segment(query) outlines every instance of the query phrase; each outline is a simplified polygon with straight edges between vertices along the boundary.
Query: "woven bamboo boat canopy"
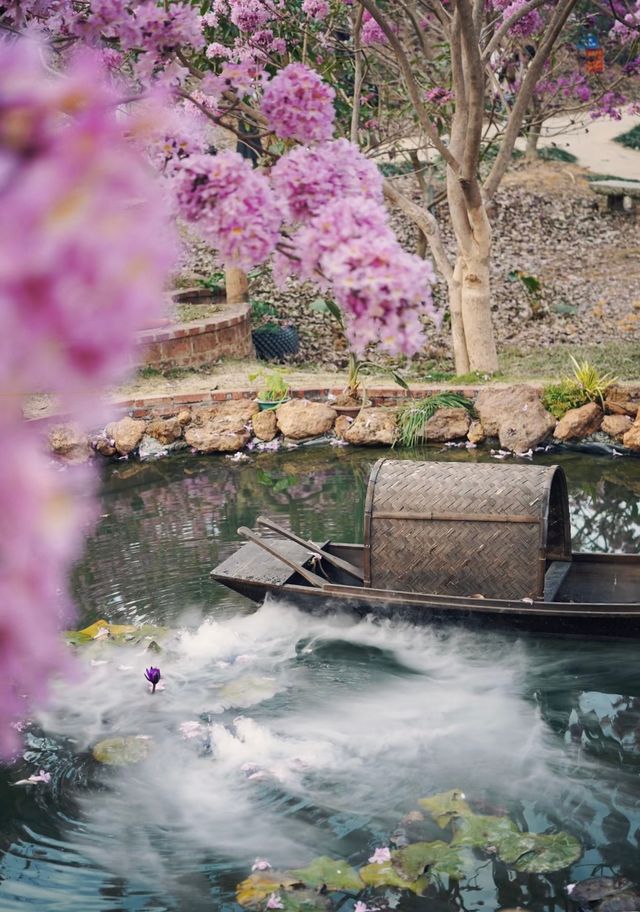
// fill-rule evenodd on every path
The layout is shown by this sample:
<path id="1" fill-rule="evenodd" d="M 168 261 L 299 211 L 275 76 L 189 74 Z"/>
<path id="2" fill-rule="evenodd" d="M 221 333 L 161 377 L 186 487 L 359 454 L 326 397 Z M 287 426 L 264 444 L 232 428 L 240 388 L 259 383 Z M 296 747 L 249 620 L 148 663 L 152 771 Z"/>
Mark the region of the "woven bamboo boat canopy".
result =
<path id="1" fill-rule="evenodd" d="M 571 561 L 571 537 L 566 480 L 563 470 L 557 466 L 508 465 L 428 462 L 382 459 L 375 464 L 369 481 L 365 509 L 364 533 L 365 555 L 365 587 L 449 595 L 507 599 L 543 598 L 545 573 L 553 561 Z"/>

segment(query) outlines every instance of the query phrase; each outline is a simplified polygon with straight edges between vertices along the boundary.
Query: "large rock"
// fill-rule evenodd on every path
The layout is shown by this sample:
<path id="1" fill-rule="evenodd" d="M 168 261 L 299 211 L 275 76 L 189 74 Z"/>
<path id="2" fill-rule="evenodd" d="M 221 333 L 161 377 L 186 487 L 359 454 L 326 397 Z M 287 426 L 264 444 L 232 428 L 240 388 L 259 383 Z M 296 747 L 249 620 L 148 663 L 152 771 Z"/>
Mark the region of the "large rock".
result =
<path id="1" fill-rule="evenodd" d="M 445 442 L 466 437 L 471 423 L 469 412 L 464 408 L 440 408 L 423 426 L 423 435 L 428 442 Z"/>
<path id="2" fill-rule="evenodd" d="M 355 445 L 393 445 L 396 433 L 396 413 L 387 409 L 371 407 L 362 409 L 356 418 L 346 427 L 342 424 L 336 429 L 340 431 L 340 436 L 348 442 Z"/>
<path id="3" fill-rule="evenodd" d="M 638 413 L 638 404 L 628 400 L 624 401 L 617 401 L 607 398 L 605 401 L 605 408 L 608 413 L 615 415 L 632 417 L 632 419 L 636 417 Z"/>
<path id="4" fill-rule="evenodd" d="M 626 415 L 614 414 L 612 415 L 606 415 L 602 421 L 601 430 L 614 439 L 621 441 L 627 431 L 631 428 L 633 423 L 631 418 Z"/>
<path id="5" fill-rule="evenodd" d="M 640 451 L 640 418 L 638 418 L 624 435 L 622 441 L 625 446 L 634 451 Z"/>
<path id="6" fill-rule="evenodd" d="M 477 420 L 471 421 L 467 435 L 469 442 L 475 445 L 483 443 L 486 438 L 485 432 L 481 422 Z"/>
<path id="7" fill-rule="evenodd" d="M 255 414 L 252 419 L 252 423 L 254 435 L 260 440 L 267 442 L 273 441 L 277 434 L 277 421 L 274 409 L 268 409 Z"/>
<path id="8" fill-rule="evenodd" d="M 541 404 L 539 392 L 535 388 L 525 385 L 502 388 L 487 387 L 481 390 L 476 399 L 474 405 L 486 437 L 499 437 L 500 426 L 507 420 L 522 412 L 526 412 L 532 408 L 536 409 Z"/>
<path id="9" fill-rule="evenodd" d="M 146 430 L 146 421 L 125 417 L 118 421 L 110 423 L 106 429 L 106 436 L 114 441 L 114 445 L 117 451 L 122 455 L 128 455 L 136 449 L 140 442 Z"/>
<path id="10" fill-rule="evenodd" d="M 556 439 L 564 441 L 584 438 L 597 431 L 602 423 L 603 417 L 602 411 L 596 403 L 592 402 L 578 408 L 568 410 L 558 423 L 554 433 Z"/>
<path id="11" fill-rule="evenodd" d="M 486 436 L 498 438 L 502 447 L 516 453 L 523 453 L 540 444 L 550 436 L 556 425 L 556 419 L 544 409 L 537 389 L 524 385 L 500 389 L 488 388 L 481 391 L 474 404 Z"/>
<path id="12" fill-rule="evenodd" d="M 213 408 L 201 409 L 193 412 L 191 424 L 184 431 L 185 440 L 192 447 L 202 453 L 223 452 L 235 452 L 243 448 L 251 437 L 250 418 L 259 410 L 256 403 L 245 401 L 230 401 Z"/>
<path id="13" fill-rule="evenodd" d="M 183 430 L 183 426 L 178 417 L 174 417 L 167 419 L 156 418 L 150 421 L 146 429 L 146 434 L 166 447 L 182 437 Z"/>
<path id="14" fill-rule="evenodd" d="M 78 464 L 86 462 L 90 458 L 91 450 L 87 434 L 83 432 L 75 425 L 60 425 L 52 428 L 49 433 L 49 445 L 52 452 L 58 457 L 72 464 Z"/>
<path id="15" fill-rule="evenodd" d="M 337 417 L 335 410 L 323 403 L 313 402 L 306 399 L 296 399 L 285 403 L 277 408 L 276 413 L 278 428 L 284 436 L 294 440 L 298 440 L 315 437 L 325 434 L 331 430 Z"/>

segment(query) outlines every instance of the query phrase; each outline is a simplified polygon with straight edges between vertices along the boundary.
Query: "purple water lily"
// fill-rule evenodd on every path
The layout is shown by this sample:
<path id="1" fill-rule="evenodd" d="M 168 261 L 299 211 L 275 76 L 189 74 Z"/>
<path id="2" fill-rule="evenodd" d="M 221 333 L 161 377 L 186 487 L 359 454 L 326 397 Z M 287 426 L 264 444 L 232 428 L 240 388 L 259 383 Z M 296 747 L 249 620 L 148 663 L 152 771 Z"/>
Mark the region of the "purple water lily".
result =
<path id="1" fill-rule="evenodd" d="M 160 669 L 153 666 L 145 670 L 145 677 L 152 686 L 152 693 L 155 693 L 156 687 L 160 681 L 161 675 Z"/>

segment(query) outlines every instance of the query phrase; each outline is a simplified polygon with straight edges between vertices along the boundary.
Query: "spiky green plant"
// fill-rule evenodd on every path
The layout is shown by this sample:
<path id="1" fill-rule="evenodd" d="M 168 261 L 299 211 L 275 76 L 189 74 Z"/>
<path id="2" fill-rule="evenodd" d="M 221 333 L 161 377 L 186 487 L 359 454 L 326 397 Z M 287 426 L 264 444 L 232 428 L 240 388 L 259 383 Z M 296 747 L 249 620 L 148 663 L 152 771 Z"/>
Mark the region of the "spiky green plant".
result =
<path id="1" fill-rule="evenodd" d="M 604 399 L 607 389 L 618 379 L 609 373 L 600 373 L 591 363 L 586 360 L 579 362 L 572 356 L 569 356 L 574 368 L 574 374 L 573 381 L 584 395 L 587 401 L 592 402 L 597 402 L 604 408 Z"/>
<path id="2" fill-rule="evenodd" d="M 424 424 L 441 408 L 464 408 L 471 412 L 473 411 L 473 403 L 467 398 L 461 394 L 452 392 L 442 392 L 408 404 L 404 406 L 398 415 L 396 437 L 394 446 L 410 447 L 425 439 L 424 430 Z"/>

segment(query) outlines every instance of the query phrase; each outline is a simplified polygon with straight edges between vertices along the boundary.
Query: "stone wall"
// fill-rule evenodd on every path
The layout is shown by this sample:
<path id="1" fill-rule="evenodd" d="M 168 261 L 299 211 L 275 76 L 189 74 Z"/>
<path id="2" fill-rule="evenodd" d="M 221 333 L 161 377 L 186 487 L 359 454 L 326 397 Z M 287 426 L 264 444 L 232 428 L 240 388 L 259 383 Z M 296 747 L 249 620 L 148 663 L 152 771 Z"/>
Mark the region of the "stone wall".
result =
<path id="1" fill-rule="evenodd" d="M 138 334 L 139 355 L 136 360 L 140 364 L 162 370 L 174 368 L 192 368 L 214 363 L 222 358 L 242 359 L 253 356 L 250 311 L 247 303 L 227 308 L 202 320 L 172 325 L 167 327 L 146 330 Z"/>

